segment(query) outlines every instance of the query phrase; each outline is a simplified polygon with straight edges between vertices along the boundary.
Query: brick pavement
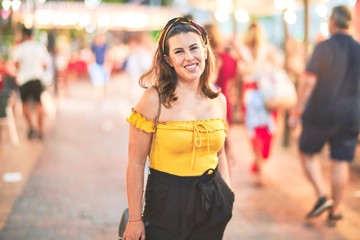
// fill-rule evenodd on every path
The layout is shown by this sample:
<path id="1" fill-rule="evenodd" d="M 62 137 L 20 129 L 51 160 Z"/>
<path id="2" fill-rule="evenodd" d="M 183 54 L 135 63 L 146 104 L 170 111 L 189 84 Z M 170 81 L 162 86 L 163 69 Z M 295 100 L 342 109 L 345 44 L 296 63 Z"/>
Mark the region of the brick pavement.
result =
<path id="1" fill-rule="evenodd" d="M 128 88 L 127 79 L 120 76 L 112 79 L 107 102 L 99 108 L 93 99 L 91 85 L 87 82 L 74 82 L 71 87 L 71 95 L 58 99 L 56 116 L 48 121 L 48 130 L 44 142 L 29 142 L 23 138 L 19 147 L 16 148 L 5 142 L 0 143 L 1 176 L 7 171 L 20 171 L 23 175 L 23 180 L 18 183 L 0 183 L 0 240 L 85 239 L 116 239 L 117 226 L 121 210 L 126 206 L 125 175 L 127 148 L 127 125 L 124 120 L 129 113 Z M 253 187 L 249 166 L 251 161 L 251 152 L 245 137 L 244 129 L 240 125 L 232 128 L 228 132 L 234 157 L 230 164 L 234 190 L 236 197 L 233 215 L 224 236 L 224 240 L 253 239 L 272 239 L 276 240 L 287 239 L 360 239 L 360 198 L 355 196 L 360 192 L 360 173 L 355 163 L 351 177 L 351 185 L 346 196 L 344 211 L 345 219 L 334 230 L 324 226 L 325 215 L 310 222 L 304 221 L 304 216 L 315 201 L 312 190 L 302 174 L 294 143 L 297 136 L 292 136 L 291 148 L 281 148 L 279 135 L 275 144 L 272 156 L 266 166 L 268 185 L 264 188 Z M 329 166 L 323 153 L 324 168 L 328 174 Z M 25 132 L 21 124 L 21 119 L 17 119 L 20 126 L 20 132 Z M 356 163 L 360 162 L 360 152 L 358 151 Z"/>

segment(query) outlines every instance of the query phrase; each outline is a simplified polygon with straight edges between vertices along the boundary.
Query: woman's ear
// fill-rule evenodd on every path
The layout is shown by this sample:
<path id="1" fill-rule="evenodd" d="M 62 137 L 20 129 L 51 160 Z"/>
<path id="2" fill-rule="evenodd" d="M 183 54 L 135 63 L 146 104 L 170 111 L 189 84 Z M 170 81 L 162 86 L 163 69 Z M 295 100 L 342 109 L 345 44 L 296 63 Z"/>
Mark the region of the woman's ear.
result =
<path id="1" fill-rule="evenodd" d="M 205 46 L 204 51 L 204 59 L 207 60 L 208 56 L 208 50 Z"/>
<path id="2" fill-rule="evenodd" d="M 167 62 L 170 67 L 173 67 L 173 65 L 170 57 L 166 55 L 164 55 L 164 58 L 166 62 Z"/>

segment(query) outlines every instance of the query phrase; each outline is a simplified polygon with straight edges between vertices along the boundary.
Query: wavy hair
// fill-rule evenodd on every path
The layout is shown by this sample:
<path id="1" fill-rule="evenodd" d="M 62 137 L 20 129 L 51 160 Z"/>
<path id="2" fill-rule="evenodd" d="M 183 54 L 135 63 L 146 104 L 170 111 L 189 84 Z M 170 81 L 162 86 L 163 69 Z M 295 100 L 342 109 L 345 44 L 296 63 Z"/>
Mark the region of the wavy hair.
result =
<path id="1" fill-rule="evenodd" d="M 174 68 L 170 67 L 164 57 L 169 55 L 169 50 L 168 39 L 181 33 L 195 32 L 202 40 L 203 45 L 207 52 L 207 57 L 204 71 L 200 77 L 200 87 L 203 94 L 211 99 L 217 97 L 220 91 L 214 91 L 210 83 L 211 75 L 213 74 L 215 65 L 213 53 L 208 43 L 208 39 L 205 30 L 191 20 L 184 18 L 177 18 L 175 19 L 171 19 L 164 28 L 160 36 L 159 45 L 154 55 L 151 68 L 141 76 L 139 82 L 141 87 L 146 88 L 153 86 L 159 91 L 160 100 L 165 107 L 170 108 L 173 101 L 177 101 L 178 97 L 176 96 L 175 91 L 178 81 L 178 76 Z"/>

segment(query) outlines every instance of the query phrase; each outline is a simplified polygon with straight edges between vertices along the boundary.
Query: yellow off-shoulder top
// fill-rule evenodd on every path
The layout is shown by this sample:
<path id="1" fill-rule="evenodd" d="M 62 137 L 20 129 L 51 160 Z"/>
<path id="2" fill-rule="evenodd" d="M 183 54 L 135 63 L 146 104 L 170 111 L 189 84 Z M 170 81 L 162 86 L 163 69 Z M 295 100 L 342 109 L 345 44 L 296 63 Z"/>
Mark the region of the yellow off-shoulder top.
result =
<path id="1" fill-rule="evenodd" d="M 222 118 L 211 118 L 213 119 L 201 120 L 177 121 L 158 122 L 157 131 L 153 146 L 152 155 L 150 163 L 150 168 L 175 175 L 182 176 L 199 176 L 209 168 L 215 169 L 218 163 L 217 153 L 223 145 L 226 137 L 226 126 Z M 154 120 L 150 120 L 132 108 L 132 113 L 127 119 L 128 122 L 138 129 L 150 133 L 154 133 Z"/>

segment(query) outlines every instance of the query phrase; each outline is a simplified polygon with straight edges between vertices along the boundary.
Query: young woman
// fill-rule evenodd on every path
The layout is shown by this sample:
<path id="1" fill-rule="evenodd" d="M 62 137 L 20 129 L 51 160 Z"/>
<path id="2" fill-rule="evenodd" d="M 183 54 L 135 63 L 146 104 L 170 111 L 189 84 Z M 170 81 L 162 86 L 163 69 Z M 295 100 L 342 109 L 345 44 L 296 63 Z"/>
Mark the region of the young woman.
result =
<path id="1" fill-rule="evenodd" d="M 275 120 L 276 111 L 270 111 L 266 108 L 264 100 L 259 90 L 259 82 L 261 77 L 271 76 L 271 72 L 274 66 L 281 66 L 281 61 L 279 55 L 276 50 L 267 40 L 264 32 L 258 22 L 252 22 L 245 33 L 244 39 L 244 43 L 242 47 L 242 52 L 244 61 L 242 69 L 243 83 L 242 94 L 243 110 L 245 118 L 245 124 L 249 137 L 250 142 L 252 146 L 254 158 L 251 167 L 251 171 L 254 173 L 256 186 L 263 186 L 266 182 L 263 175 L 264 165 L 264 160 L 269 158 L 271 150 L 273 136 L 276 125 Z"/>
<path id="2" fill-rule="evenodd" d="M 232 215 L 232 210 L 234 195 L 230 188 L 230 180 L 224 146 L 224 142 L 226 134 L 226 99 L 222 94 L 212 89 L 210 81 L 214 66 L 214 58 L 208 43 L 207 35 L 201 26 L 186 18 L 174 18 L 167 23 L 160 36 L 159 45 L 154 57 L 151 69 L 140 78 L 140 84 L 147 89 L 127 120 L 130 124 L 129 139 L 129 155 L 127 173 L 127 189 L 129 209 L 129 221 L 122 239 L 128 240 L 175 239 L 208 239 L 221 240 L 226 226 Z M 150 171 L 146 187 L 144 212 L 142 214 L 144 168 L 148 155 L 150 160 Z M 157 118 L 159 103 L 161 107 L 159 122 L 155 131 L 155 118 Z M 144 222 L 150 223 L 145 229 Z M 152 134 L 156 135 L 152 143 Z"/>

